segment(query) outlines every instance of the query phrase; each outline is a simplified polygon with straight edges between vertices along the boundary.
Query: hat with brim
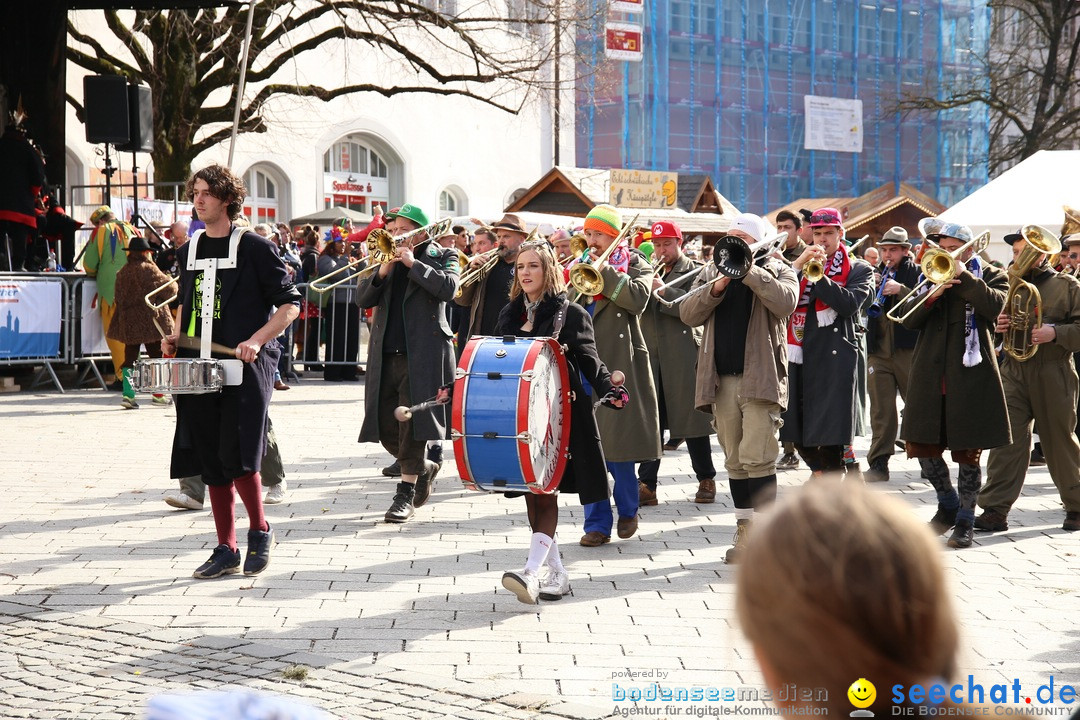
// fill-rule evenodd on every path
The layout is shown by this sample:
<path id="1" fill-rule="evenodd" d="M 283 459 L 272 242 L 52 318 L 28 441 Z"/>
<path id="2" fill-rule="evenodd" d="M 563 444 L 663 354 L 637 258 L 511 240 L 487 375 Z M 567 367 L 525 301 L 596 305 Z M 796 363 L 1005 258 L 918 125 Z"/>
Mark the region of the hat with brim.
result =
<path id="1" fill-rule="evenodd" d="M 1015 232 L 1006 234 L 1003 238 L 1004 242 L 1009 245 L 1012 245 L 1016 242 L 1025 239 L 1020 228 Z"/>
<path id="2" fill-rule="evenodd" d="M 528 231 L 519 217 L 515 214 L 505 214 L 500 220 L 492 225 L 492 228 L 496 230 L 502 229 L 526 235 L 528 235 Z"/>
<path id="3" fill-rule="evenodd" d="M 903 228 L 895 225 L 885 232 L 877 244 L 878 248 L 887 246 L 911 248 L 911 244 L 909 240 L 907 231 Z"/>
<path id="4" fill-rule="evenodd" d="M 151 249 L 146 239 L 140 236 L 135 236 L 129 241 L 128 245 L 125 249 L 126 252 L 133 252 L 150 251 Z"/>
<path id="5" fill-rule="evenodd" d="M 926 239 L 936 240 L 946 236 L 966 243 L 972 239 L 972 231 L 968 226 L 948 222 L 935 217 L 929 217 L 919 221 L 919 231 Z"/>
<path id="6" fill-rule="evenodd" d="M 1080 233 L 1063 236 L 1061 239 L 1061 243 L 1063 247 L 1069 247 L 1075 245 L 1080 245 Z"/>
<path id="7" fill-rule="evenodd" d="M 809 222 L 810 226 L 815 228 L 832 226 L 843 227 L 843 222 L 839 210 L 832 208 L 821 208 L 812 212 Z"/>

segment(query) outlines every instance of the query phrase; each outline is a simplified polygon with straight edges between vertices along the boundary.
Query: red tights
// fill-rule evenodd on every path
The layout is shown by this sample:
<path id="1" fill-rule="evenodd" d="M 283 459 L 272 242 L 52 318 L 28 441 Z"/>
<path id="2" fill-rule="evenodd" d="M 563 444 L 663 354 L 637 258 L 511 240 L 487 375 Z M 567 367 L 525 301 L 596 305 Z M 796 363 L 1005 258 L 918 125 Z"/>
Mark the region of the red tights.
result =
<path id="1" fill-rule="evenodd" d="M 261 475 L 257 472 L 252 472 L 234 479 L 231 485 L 209 485 L 208 488 L 219 544 L 227 544 L 233 551 L 237 549 L 233 487 L 235 487 L 248 513 L 251 530 L 267 531 L 269 527 L 264 516 L 262 497 Z"/>

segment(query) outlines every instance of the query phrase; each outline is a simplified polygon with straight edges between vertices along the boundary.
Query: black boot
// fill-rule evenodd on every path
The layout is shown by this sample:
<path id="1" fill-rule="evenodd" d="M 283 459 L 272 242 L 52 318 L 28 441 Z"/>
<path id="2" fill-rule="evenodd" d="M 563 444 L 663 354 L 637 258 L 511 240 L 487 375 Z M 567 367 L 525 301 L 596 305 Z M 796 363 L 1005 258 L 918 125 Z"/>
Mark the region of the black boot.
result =
<path id="1" fill-rule="evenodd" d="M 413 501 L 415 490 L 414 485 L 410 483 L 398 482 L 397 489 L 392 505 L 383 518 L 389 523 L 403 523 L 410 519 L 414 513 Z"/>
<path id="2" fill-rule="evenodd" d="M 869 469 L 864 473 L 864 477 L 867 482 L 885 482 L 889 481 L 889 468 L 887 455 L 873 459 L 870 463 Z"/>
<path id="3" fill-rule="evenodd" d="M 947 543 L 949 547 L 961 549 L 971 547 L 973 539 L 973 525 L 971 520 L 964 519 L 956 522 L 952 534 Z"/>
<path id="4" fill-rule="evenodd" d="M 956 517 L 958 512 L 958 508 L 947 509 L 939 505 L 935 514 L 929 524 L 932 531 L 937 535 L 943 535 L 956 524 Z"/>

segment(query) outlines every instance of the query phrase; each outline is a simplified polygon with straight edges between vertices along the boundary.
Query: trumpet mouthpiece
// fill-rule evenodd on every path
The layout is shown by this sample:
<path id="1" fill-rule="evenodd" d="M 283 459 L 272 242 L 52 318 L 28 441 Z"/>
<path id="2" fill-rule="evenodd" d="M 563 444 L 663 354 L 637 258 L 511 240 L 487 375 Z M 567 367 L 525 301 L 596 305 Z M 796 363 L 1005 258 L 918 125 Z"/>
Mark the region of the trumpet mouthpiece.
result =
<path id="1" fill-rule="evenodd" d="M 400 406 L 394 409 L 394 414 L 395 418 L 400 422 L 404 422 L 412 418 L 412 411 L 408 407 Z"/>

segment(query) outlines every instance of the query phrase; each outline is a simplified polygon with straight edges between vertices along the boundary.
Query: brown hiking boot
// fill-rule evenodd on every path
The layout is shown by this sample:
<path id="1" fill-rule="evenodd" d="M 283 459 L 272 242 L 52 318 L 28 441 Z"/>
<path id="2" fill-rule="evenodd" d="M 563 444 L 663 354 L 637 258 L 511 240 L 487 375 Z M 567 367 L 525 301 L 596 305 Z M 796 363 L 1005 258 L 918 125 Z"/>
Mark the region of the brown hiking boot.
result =
<path id="1" fill-rule="evenodd" d="M 733 541 L 733 546 L 727 550 L 724 561 L 728 564 L 735 564 L 739 562 L 746 549 L 749 541 L 750 527 L 750 520 L 740 520 L 737 520 L 736 530 Z"/>
<path id="2" fill-rule="evenodd" d="M 695 503 L 706 504 L 713 503 L 715 499 L 715 483 L 714 479 L 704 479 L 699 481 L 699 486 L 695 498 Z"/>
<path id="3" fill-rule="evenodd" d="M 1076 511 L 1067 511 L 1065 519 L 1063 524 L 1062 529 L 1066 531 L 1080 531 L 1080 512 Z"/>
<path id="4" fill-rule="evenodd" d="M 658 503 L 657 495 L 656 491 L 651 489 L 643 482 L 639 482 L 639 506 L 656 506 Z"/>
<path id="5" fill-rule="evenodd" d="M 1007 515 L 992 509 L 987 509 L 974 520 L 974 528 L 981 531 L 989 532 L 1008 531 Z"/>

